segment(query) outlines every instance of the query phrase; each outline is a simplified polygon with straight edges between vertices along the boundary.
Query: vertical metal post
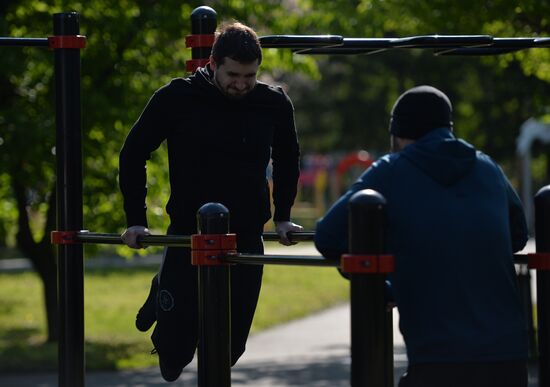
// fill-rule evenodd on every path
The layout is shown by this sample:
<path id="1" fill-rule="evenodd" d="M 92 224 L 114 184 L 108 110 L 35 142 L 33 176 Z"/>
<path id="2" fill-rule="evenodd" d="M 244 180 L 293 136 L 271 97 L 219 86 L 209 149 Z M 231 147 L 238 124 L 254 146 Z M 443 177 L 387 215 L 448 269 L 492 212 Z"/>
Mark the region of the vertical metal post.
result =
<path id="1" fill-rule="evenodd" d="M 57 179 L 56 183 L 57 207 L 57 231 L 77 231 L 83 229 L 82 200 L 82 168 L 81 135 L 80 76 L 80 48 L 60 48 L 55 50 L 56 129 L 56 141 Z M 59 386 L 81 387 L 85 385 L 84 332 L 83 248 L 81 244 L 59 244 L 58 248 L 59 308 Z M 53 16 L 54 36 L 79 35 L 79 14 L 74 13 L 58 13 Z"/>
<path id="2" fill-rule="evenodd" d="M 370 274 L 350 274 L 351 289 L 351 387 L 393 387 L 393 347 L 392 316 L 391 311 L 386 310 L 384 295 L 385 275 L 381 273 Z M 371 190 L 363 190 L 354 194 L 349 200 L 349 254 L 381 254 L 385 252 L 386 210 L 386 200 L 378 192 Z"/>
<path id="3" fill-rule="evenodd" d="M 187 61 L 186 68 L 188 72 L 194 72 L 197 68 L 205 65 L 208 61 L 211 51 L 213 41 L 213 37 L 217 26 L 217 13 L 210 7 L 206 6 L 202 6 L 194 9 L 191 15 L 191 35 L 187 37 L 186 41 L 187 47 L 192 47 L 192 59 Z M 187 40 L 190 38 L 194 38 L 191 40 Z"/>
<path id="4" fill-rule="evenodd" d="M 537 270 L 537 305 L 538 335 L 539 361 L 539 387 L 550 387 L 550 269 L 541 270 Z M 536 249 L 537 253 L 550 253 L 550 185 L 539 190 L 535 196 L 535 219 Z"/>
<path id="5" fill-rule="evenodd" d="M 518 287 L 527 324 L 528 338 L 528 356 L 529 362 L 534 362 L 538 359 L 537 350 L 537 342 L 533 316 L 533 307 L 531 287 L 531 276 L 529 268 L 527 265 L 519 265 L 519 269 L 517 275 Z"/>
<path id="6" fill-rule="evenodd" d="M 230 270 L 227 264 L 212 266 L 198 266 L 199 298 L 199 333 L 198 356 L 198 387 L 229 387 L 231 383 L 231 351 L 230 334 L 231 330 L 230 321 Z M 209 203 L 202 206 L 197 213 L 198 229 L 200 234 L 227 234 L 229 230 L 229 212 L 226 207 L 218 203 Z"/>
<path id="7" fill-rule="evenodd" d="M 207 35 L 214 34 L 217 27 L 217 14 L 215 10 L 207 6 L 201 6 L 196 8 L 195 8 L 191 14 L 191 33 L 194 35 Z M 192 49 L 192 59 L 205 59 L 209 58 L 211 51 L 211 47 L 197 47 Z"/>

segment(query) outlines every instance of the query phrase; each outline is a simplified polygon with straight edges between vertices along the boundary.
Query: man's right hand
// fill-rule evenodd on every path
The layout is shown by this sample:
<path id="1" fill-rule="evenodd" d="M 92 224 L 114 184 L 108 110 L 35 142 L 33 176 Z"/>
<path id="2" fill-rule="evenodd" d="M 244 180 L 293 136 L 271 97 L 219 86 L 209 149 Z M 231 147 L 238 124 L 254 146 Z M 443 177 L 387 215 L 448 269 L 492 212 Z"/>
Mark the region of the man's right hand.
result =
<path id="1" fill-rule="evenodd" d="M 125 230 L 125 231 L 121 236 L 122 241 L 128 246 L 135 249 L 139 249 L 144 247 L 137 241 L 138 236 L 150 235 L 149 229 L 143 226 L 132 226 Z"/>

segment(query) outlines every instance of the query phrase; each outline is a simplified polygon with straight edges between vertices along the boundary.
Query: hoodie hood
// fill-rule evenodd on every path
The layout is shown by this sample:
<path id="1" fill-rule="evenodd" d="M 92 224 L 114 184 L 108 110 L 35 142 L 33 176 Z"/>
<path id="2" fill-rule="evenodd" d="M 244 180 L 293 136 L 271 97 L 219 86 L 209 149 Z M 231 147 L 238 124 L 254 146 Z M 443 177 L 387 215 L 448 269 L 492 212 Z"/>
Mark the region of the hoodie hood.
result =
<path id="1" fill-rule="evenodd" d="M 214 97 L 223 97 L 223 95 L 213 81 L 213 73 L 210 69 L 208 65 L 204 67 L 199 67 L 189 78 L 196 87 L 196 91 L 200 91 L 200 93 L 204 93 L 204 95 Z"/>
<path id="2" fill-rule="evenodd" d="M 472 170 L 476 160 L 476 151 L 474 147 L 462 140 L 455 138 L 450 128 L 440 128 L 433 130 L 402 150 L 400 154 L 438 183 L 444 186 L 451 186 L 455 184 Z"/>

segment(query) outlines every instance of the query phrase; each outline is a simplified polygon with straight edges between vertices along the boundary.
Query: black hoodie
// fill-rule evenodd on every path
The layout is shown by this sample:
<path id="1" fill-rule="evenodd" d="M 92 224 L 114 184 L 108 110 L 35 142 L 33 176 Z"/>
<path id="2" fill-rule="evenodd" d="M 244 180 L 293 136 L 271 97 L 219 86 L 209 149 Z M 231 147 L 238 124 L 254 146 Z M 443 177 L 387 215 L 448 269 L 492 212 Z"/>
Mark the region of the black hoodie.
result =
<path id="1" fill-rule="evenodd" d="M 183 232 L 193 233 L 196 228 L 196 211 L 203 204 L 209 202 L 220 202 L 229 208 L 232 230 L 259 229 L 270 217 L 269 189 L 265 172 L 271 158 L 273 163 L 273 197 L 275 209 L 274 220 L 281 221 L 290 219 L 290 210 L 296 194 L 296 186 L 299 173 L 299 147 L 295 128 L 293 107 L 289 98 L 281 88 L 258 82 L 253 90 L 243 99 L 233 100 L 225 97 L 211 81 L 211 73 L 204 67 L 188 78 L 178 78 L 156 91 L 128 135 L 120 154 L 120 184 L 128 226 L 137 225 L 147 226 L 146 209 L 146 162 L 163 141 L 167 139 L 171 192 L 167 208 L 172 227 Z"/>

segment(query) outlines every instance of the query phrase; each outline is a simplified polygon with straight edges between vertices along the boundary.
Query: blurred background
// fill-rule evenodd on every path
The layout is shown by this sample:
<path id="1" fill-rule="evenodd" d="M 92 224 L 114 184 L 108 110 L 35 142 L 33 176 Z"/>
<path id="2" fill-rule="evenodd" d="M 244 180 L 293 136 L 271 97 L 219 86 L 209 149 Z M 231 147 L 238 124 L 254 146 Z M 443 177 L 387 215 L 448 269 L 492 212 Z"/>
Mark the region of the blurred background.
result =
<path id="1" fill-rule="evenodd" d="M 183 40 L 190 32 L 189 14 L 196 6 L 209 5 L 218 12 L 218 21 L 237 20 L 254 27 L 260 36 L 276 34 L 334 34 L 346 37 L 399 37 L 430 34 L 488 34 L 497 37 L 550 37 L 550 3 L 533 0 L 514 1 L 496 0 L 450 2 L 441 0 L 246 0 L 193 1 L 171 0 L 87 0 L 13 1 L 0 1 L 0 36 L 23 37 L 45 37 L 52 34 L 52 13 L 74 11 L 81 13 L 81 34 L 87 36 L 87 48 L 82 51 L 82 94 L 84 194 L 84 227 L 92 231 L 119 233 L 124 230 L 125 220 L 117 182 L 118 154 L 125 137 L 153 92 L 172 78 L 185 76 L 185 62 L 191 55 Z M 529 208 L 530 195 L 550 181 L 550 139 L 546 122 L 550 122 L 550 49 L 534 49 L 498 56 L 436 56 L 428 49 L 391 50 L 371 55 L 337 56 L 294 55 L 288 50 L 265 49 L 260 79 L 282 85 L 293 99 L 302 153 L 302 171 L 297 202 L 293 210 L 293 220 L 311 230 L 327 208 L 370 163 L 390 149 L 387 130 L 390 110 L 397 96 L 412 86 L 428 83 L 444 91 L 453 100 L 455 133 L 498 161 Z M 20 370 L 22 357 L 29 364 L 47 369 L 55 368 L 56 316 L 56 258 L 48 237 L 55 224 L 55 112 L 53 90 L 53 54 L 46 49 L 0 47 L 0 260 L 25 257 L 31 264 L 32 272 L 0 273 L 0 371 Z M 151 360 L 129 358 L 149 345 L 146 336 L 134 334 L 134 320 L 87 324 L 88 365 L 96 369 L 150 366 Z M 147 293 L 150 275 L 157 269 L 153 264 L 137 281 L 135 271 L 99 269 L 86 274 L 103 279 L 99 288 L 86 288 L 89 296 L 118 294 L 125 302 L 90 300 L 88 323 L 95 321 L 94 306 L 101 315 L 111 306 L 113 319 L 126 310 L 130 319 Z M 167 223 L 164 207 L 169 193 L 165 148 L 160 147 L 148 168 L 149 223 L 155 233 L 164 233 Z M 88 260 L 104 257 L 124 257 L 128 260 L 141 260 L 128 248 L 85 247 Z M 336 285 L 318 307 L 345 299 L 344 285 Z M 321 296 L 312 281 L 301 288 L 311 290 L 313 299 Z M 160 250 L 150 249 L 139 254 L 158 255 Z M 120 324 L 120 332 L 109 332 L 109 328 Z M 297 283 L 296 277 L 289 277 L 288 283 Z M 136 282 L 132 286 L 123 277 Z M 280 308 L 289 309 L 287 301 Z"/>

